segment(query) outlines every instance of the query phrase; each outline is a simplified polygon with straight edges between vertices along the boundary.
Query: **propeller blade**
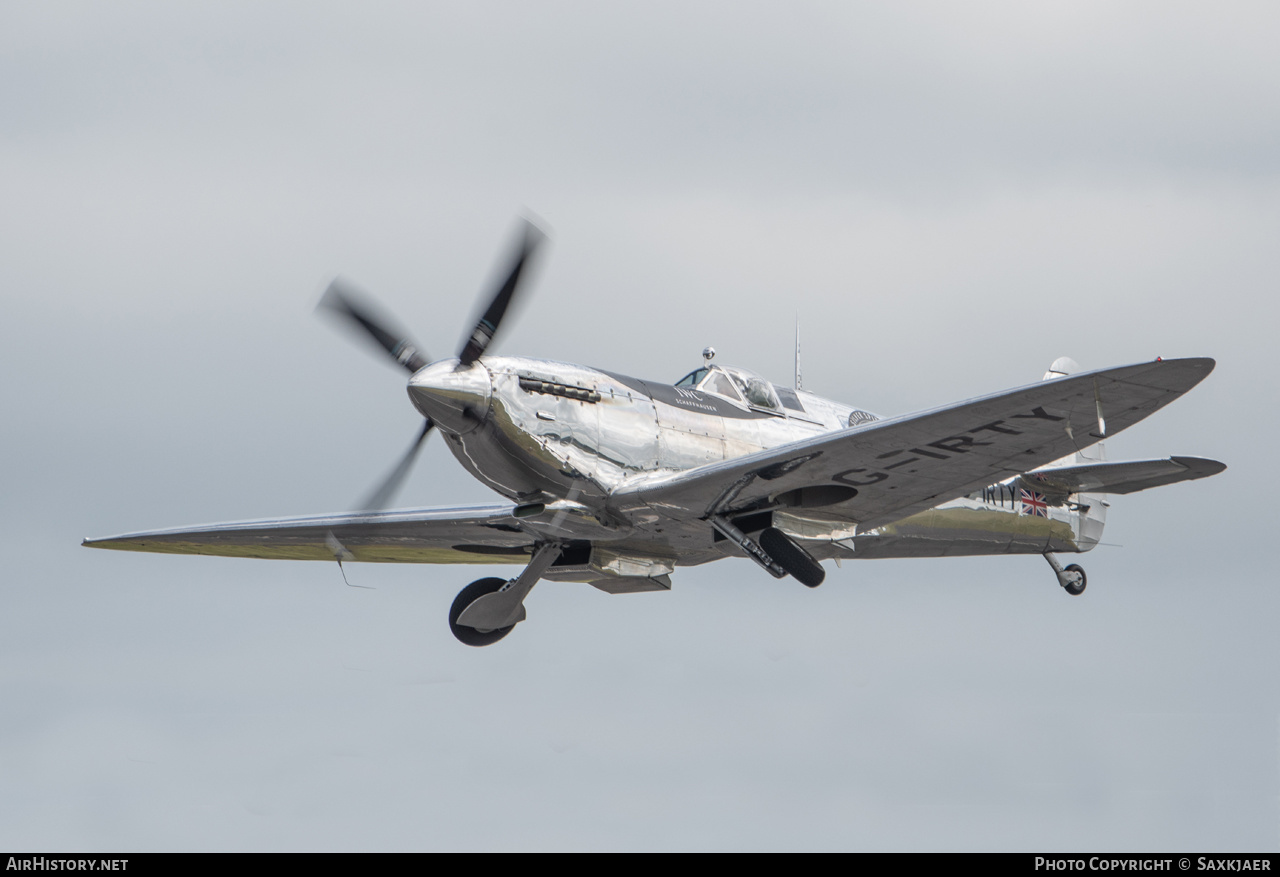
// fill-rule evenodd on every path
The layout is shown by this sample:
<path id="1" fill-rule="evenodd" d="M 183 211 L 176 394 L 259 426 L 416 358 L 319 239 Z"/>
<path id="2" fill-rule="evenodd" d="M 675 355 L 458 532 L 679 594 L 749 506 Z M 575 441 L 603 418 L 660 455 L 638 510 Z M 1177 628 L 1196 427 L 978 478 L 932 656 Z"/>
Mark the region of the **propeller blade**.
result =
<path id="1" fill-rule="evenodd" d="M 422 428 L 413 443 L 395 467 L 378 487 L 360 506 L 361 512 L 372 512 L 381 510 L 387 506 L 409 473 L 418 454 L 434 424 L 431 419 L 426 418 Z"/>
<path id="2" fill-rule="evenodd" d="M 429 360 L 390 319 L 382 315 L 365 293 L 338 277 L 328 286 L 318 306 L 346 318 L 352 325 L 361 328 L 371 340 L 384 350 L 402 367 L 412 374 L 428 364 Z"/>
<path id="3" fill-rule="evenodd" d="M 525 219 L 523 239 L 511 269 L 466 342 L 459 356 L 460 365 L 468 366 L 482 356 L 496 334 L 506 311 L 518 290 L 523 272 L 537 248 L 545 238 L 545 234 L 529 221 Z"/>

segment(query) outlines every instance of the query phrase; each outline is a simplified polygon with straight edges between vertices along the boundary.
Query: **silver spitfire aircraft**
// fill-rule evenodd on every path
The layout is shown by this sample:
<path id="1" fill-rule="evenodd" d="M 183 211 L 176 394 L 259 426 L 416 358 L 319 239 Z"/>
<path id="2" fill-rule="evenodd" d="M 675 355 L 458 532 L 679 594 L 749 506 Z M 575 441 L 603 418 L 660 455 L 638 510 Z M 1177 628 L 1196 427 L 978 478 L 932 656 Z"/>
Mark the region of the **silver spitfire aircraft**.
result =
<path id="1" fill-rule="evenodd" d="M 1162 360 L 1081 373 L 1069 359 L 1058 359 L 1041 382 L 919 413 L 888 419 L 793 388 L 776 385 L 747 370 L 716 365 L 708 348 L 703 365 L 672 384 L 553 361 L 485 354 L 543 235 L 528 223 L 514 263 L 457 357 L 432 362 L 356 291 L 335 280 L 321 304 L 358 328 L 409 373 L 408 397 L 425 419 L 419 437 L 386 481 L 356 513 L 237 522 L 85 540 L 86 546 L 139 551 L 303 560 L 523 565 L 514 579 L 482 578 L 462 589 L 452 606 L 448 622 L 458 641 L 475 646 L 494 644 L 526 617 L 524 600 L 538 580 L 585 582 L 610 593 L 669 590 L 675 569 L 744 555 L 768 573 L 816 587 L 824 580 L 823 560 L 993 554 L 1041 554 L 1069 595 L 1085 591 L 1085 572 L 1075 563 L 1063 566 L 1056 555 L 1089 551 L 1101 538 L 1110 494 L 1123 494 L 1219 473 L 1223 463 L 1191 457 L 1105 463 L 1099 441 L 1142 420 L 1197 385 L 1215 366 L 1211 358 Z M 464 508 L 383 510 L 433 427 L 466 469 L 507 501 Z"/>

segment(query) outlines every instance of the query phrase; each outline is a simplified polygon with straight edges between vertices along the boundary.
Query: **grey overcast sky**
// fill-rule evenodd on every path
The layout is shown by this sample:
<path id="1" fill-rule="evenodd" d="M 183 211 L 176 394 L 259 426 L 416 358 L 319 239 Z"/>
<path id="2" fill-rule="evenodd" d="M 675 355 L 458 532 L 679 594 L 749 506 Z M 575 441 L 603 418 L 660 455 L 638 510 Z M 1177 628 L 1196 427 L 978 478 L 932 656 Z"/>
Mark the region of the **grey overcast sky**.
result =
<path id="1" fill-rule="evenodd" d="M 1280 257 L 1280 8 L 1273 3 L 232 3 L 8 3 L 0 15 L 0 217 L 4 608 L 0 615 L 0 848 L 62 850 L 836 849 L 843 850 L 1275 850 L 1280 844 L 1280 697 L 1275 574 L 1276 286 Z M 611 597 L 585 586 L 541 584 L 529 598 L 529 620 L 493 649 L 466 649 L 451 638 L 444 617 L 455 593 L 487 567 L 350 566 L 348 589 L 334 566 L 84 551 L 81 537 L 210 521 L 346 509 L 379 479 L 419 424 L 399 375 L 311 313 L 323 285 L 338 271 L 373 291 L 437 356 L 453 350 L 521 211 L 541 216 L 554 237 L 529 302 L 499 348 L 674 381 L 712 344 L 722 359 L 789 382 L 795 316 L 803 323 L 806 388 L 891 415 L 1035 381 L 1060 354 L 1093 368 L 1182 354 L 1217 357 L 1218 370 L 1186 398 L 1108 443 L 1111 459 L 1188 454 L 1220 458 L 1231 468 L 1212 479 L 1115 499 L 1103 547 L 1084 557 L 1089 592 L 1067 598 L 1039 557 L 848 562 L 815 591 L 765 576 L 745 559 L 677 572 L 673 592 Z M 409 505 L 485 502 L 493 498 L 433 440 L 399 500 Z"/>

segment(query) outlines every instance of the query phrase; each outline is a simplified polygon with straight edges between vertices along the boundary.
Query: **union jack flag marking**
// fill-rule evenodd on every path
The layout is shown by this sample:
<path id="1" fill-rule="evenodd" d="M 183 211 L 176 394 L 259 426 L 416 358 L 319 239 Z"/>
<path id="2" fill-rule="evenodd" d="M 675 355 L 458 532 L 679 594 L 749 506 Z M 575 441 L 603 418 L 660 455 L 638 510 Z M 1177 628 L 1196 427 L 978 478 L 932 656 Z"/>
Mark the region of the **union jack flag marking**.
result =
<path id="1" fill-rule="evenodd" d="M 1047 504 L 1045 495 L 1023 489 L 1020 490 L 1022 507 L 1021 515 L 1048 517 L 1047 510 Z"/>

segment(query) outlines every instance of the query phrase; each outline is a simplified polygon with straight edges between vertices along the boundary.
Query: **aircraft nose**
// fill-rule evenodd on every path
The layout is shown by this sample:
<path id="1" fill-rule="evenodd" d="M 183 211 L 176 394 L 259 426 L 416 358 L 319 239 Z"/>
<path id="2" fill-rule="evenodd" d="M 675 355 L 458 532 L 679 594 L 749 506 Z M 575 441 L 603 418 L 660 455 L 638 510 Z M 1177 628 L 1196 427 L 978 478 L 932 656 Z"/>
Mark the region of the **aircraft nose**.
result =
<path id="1" fill-rule="evenodd" d="M 459 366 L 459 359 L 437 361 L 421 369 L 412 376 L 407 387 L 412 402 L 423 415 L 429 417 L 442 429 L 459 434 L 471 431 L 483 421 L 489 411 L 492 386 L 491 375 L 483 363 L 477 361 L 468 366 Z"/>

